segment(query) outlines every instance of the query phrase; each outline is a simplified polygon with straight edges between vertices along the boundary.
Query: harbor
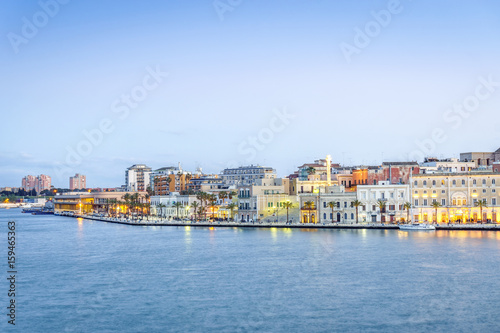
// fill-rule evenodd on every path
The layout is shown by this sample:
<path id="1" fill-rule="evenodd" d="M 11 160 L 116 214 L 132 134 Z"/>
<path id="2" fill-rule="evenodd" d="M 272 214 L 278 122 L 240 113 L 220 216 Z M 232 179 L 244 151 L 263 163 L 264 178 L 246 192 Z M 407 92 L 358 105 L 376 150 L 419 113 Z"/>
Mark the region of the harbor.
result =
<path id="1" fill-rule="evenodd" d="M 58 216 L 65 216 L 90 220 L 127 225 L 146 226 L 190 226 L 197 227 L 246 228 L 280 228 L 309 229 L 313 228 L 318 229 L 371 229 L 394 230 L 399 230 L 399 224 L 367 223 L 361 223 L 357 224 L 347 223 L 287 223 L 265 222 L 246 222 L 216 221 L 212 222 L 208 221 L 174 220 L 168 220 L 155 218 L 143 219 L 130 219 L 113 217 L 95 216 L 84 214 L 58 214 Z M 496 224 L 434 224 L 436 230 L 473 230 L 496 231 L 500 231 L 500 225 Z"/>

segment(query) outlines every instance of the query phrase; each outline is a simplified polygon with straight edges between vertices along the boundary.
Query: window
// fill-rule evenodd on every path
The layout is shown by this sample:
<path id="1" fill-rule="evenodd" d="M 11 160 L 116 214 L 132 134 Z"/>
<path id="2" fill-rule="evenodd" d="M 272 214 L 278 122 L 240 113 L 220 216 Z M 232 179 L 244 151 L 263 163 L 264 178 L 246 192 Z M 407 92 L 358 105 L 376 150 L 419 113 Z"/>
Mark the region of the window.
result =
<path id="1" fill-rule="evenodd" d="M 495 185 L 495 179 L 492 179 L 492 185 Z"/>
<path id="2" fill-rule="evenodd" d="M 392 191 L 390 194 L 390 198 L 394 198 L 394 194 Z"/>
<path id="3" fill-rule="evenodd" d="M 419 203 L 418 199 L 415 199 L 415 201 L 414 205 L 417 206 L 419 205 Z"/>
<path id="4" fill-rule="evenodd" d="M 445 190 L 442 190 L 441 193 L 444 194 L 445 194 Z"/>
<path id="5" fill-rule="evenodd" d="M 385 199 L 385 193 L 382 192 L 381 195 L 381 199 Z"/>
<path id="6" fill-rule="evenodd" d="M 323 218 L 326 219 L 326 213 L 322 214 L 324 215 Z"/>
<path id="7" fill-rule="evenodd" d="M 456 180 L 453 180 L 452 183 L 453 186 L 457 185 L 456 184 Z"/>
<path id="8" fill-rule="evenodd" d="M 427 184 L 426 180 L 424 180 L 423 183 L 424 186 L 428 185 Z"/>
<path id="9" fill-rule="evenodd" d="M 389 205 L 389 210 L 394 211 L 395 209 L 395 205 Z"/>
<path id="10" fill-rule="evenodd" d="M 416 187 L 418 184 L 418 183 L 415 179 L 414 184 Z"/>
<path id="11" fill-rule="evenodd" d="M 433 194 L 436 194 L 436 190 L 433 190 Z"/>
<path id="12" fill-rule="evenodd" d="M 323 205 L 325 209 L 326 207 L 326 202 L 323 202 Z"/>
<path id="13" fill-rule="evenodd" d="M 376 206 L 374 205 L 372 205 L 372 211 L 375 211 L 376 210 Z"/>
<path id="14" fill-rule="evenodd" d="M 441 205 L 444 206 L 446 206 L 446 199 L 442 199 L 441 201 Z"/>
<path id="15" fill-rule="evenodd" d="M 476 185 L 476 179 L 473 180 L 473 185 Z"/>
<path id="16" fill-rule="evenodd" d="M 496 206 L 496 198 L 492 198 L 492 205 L 495 206 Z"/>
<path id="17" fill-rule="evenodd" d="M 340 202 L 335 203 L 337 204 L 337 208 L 340 208 Z"/>
<path id="18" fill-rule="evenodd" d="M 351 219 L 354 219 L 354 213 L 351 213 Z"/>
<path id="19" fill-rule="evenodd" d="M 486 193 L 486 189 L 483 189 L 483 193 Z"/>
<path id="20" fill-rule="evenodd" d="M 491 190 L 493 194 L 494 193 L 497 191 L 494 189 Z"/>
<path id="21" fill-rule="evenodd" d="M 434 186 L 436 185 L 436 181 L 434 179 L 432 182 L 433 187 Z"/>
<path id="22" fill-rule="evenodd" d="M 347 202 L 344 202 L 344 208 L 347 208 Z"/>
<path id="23" fill-rule="evenodd" d="M 428 203 L 427 199 L 424 199 L 423 201 L 423 205 L 426 206 L 428 205 Z"/>
<path id="24" fill-rule="evenodd" d="M 486 185 L 486 179 L 483 179 L 482 181 L 482 185 Z"/>

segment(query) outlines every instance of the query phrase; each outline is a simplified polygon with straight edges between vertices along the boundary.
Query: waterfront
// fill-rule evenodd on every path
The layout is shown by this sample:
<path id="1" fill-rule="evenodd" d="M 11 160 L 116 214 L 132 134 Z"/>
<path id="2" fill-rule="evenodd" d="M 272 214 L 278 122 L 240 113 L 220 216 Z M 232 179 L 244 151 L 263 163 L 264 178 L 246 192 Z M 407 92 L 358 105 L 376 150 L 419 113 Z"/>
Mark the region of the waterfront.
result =
<path id="1" fill-rule="evenodd" d="M 493 231 L 440 230 L 433 232 L 408 232 L 397 230 L 334 230 L 278 228 L 232 228 L 177 226 L 132 226 L 65 217 L 23 215 L 19 209 L 0 210 L 2 245 L 6 249 L 6 221 L 16 220 L 18 243 L 18 330 L 29 332 L 113 332 L 117 331 L 182 332 L 230 332 L 260 331 L 265 332 L 368 331 L 375 332 L 408 331 L 422 332 L 426 331 L 498 331 L 495 315 L 500 299 L 499 265 L 500 233 Z M 2 252 L 2 271 L 5 275 L 6 253 Z M 7 325 L 5 318 L 0 325 L 2 332 Z M 2 277 L 2 295 L 7 285 Z"/>

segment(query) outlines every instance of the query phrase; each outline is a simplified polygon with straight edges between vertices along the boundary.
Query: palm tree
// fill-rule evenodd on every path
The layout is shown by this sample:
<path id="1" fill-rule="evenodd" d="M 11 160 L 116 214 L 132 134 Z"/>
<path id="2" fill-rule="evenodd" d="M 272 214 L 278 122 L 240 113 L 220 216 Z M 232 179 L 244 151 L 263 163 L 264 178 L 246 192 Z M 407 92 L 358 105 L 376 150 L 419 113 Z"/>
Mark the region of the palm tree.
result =
<path id="1" fill-rule="evenodd" d="M 483 207 L 488 207 L 486 199 L 483 199 L 475 202 L 475 206 L 480 208 L 480 218 L 481 224 L 483 221 Z"/>
<path id="2" fill-rule="evenodd" d="M 435 213 L 434 215 L 436 219 L 436 224 L 437 222 L 437 216 L 438 208 L 442 206 L 438 201 L 434 200 L 431 204 L 431 206 L 435 209 Z"/>
<path id="3" fill-rule="evenodd" d="M 314 167 L 308 167 L 306 170 L 306 172 L 310 175 L 315 173 L 316 171 Z"/>
<path id="4" fill-rule="evenodd" d="M 287 218 L 286 220 L 288 224 L 289 221 L 289 209 L 292 208 L 293 208 L 294 204 L 290 201 L 285 201 L 284 203 L 283 201 L 283 206 L 286 210 L 287 214 Z"/>
<path id="5" fill-rule="evenodd" d="M 214 215 L 215 213 L 215 208 L 217 205 L 217 196 L 214 194 L 209 194 L 207 197 L 207 201 L 211 202 L 210 203 L 209 206 L 211 207 L 212 213 L 212 218 L 214 221 L 215 217 Z"/>
<path id="6" fill-rule="evenodd" d="M 228 199 L 228 193 L 224 191 L 220 191 L 218 196 L 220 200 L 221 198 L 222 202 L 223 204 L 224 202 L 224 201 L 227 197 Z"/>
<path id="7" fill-rule="evenodd" d="M 304 203 L 304 209 L 308 210 L 308 222 L 312 221 L 311 220 L 311 211 L 314 205 L 314 202 L 312 201 L 307 201 L 305 202 Z"/>
<path id="8" fill-rule="evenodd" d="M 331 208 L 332 211 L 331 216 L 332 223 L 334 222 L 333 218 L 334 214 L 334 209 L 337 205 L 336 206 L 336 202 L 328 202 L 327 204 L 329 208 Z"/>
<path id="9" fill-rule="evenodd" d="M 363 204 L 362 202 L 356 199 L 356 200 L 351 203 L 353 207 L 354 206 L 356 210 L 356 224 L 358 224 L 358 216 L 359 206 L 362 206 Z"/>
<path id="10" fill-rule="evenodd" d="M 228 204 L 227 207 L 230 211 L 231 217 L 230 215 L 231 219 L 232 221 L 233 219 L 233 211 L 237 208 L 237 204 L 232 202 Z"/>
<path id="11" fill-rule="evenodd" d="M 162 203 L 161 203 L 156 206 L 159 208 L 160 212 L 160 216 L 162 217 L 163 209 L 164 207 L 165 209 L 166 205 Z"/>
<path id="12" fill-rule="evenodd" d="M 382 200 L 379 199 L 377 202 L 378 208 L 379 206 L 381 217 L 381 221 L 383 216 L 382 214 L 386 211 L 385 210 L 386 206 L 386 202 Z"/>
<path id="13" fill-rule="evenodd" d="M 197 210 L 199 206 L 198 202 L 194 201 L 191 205 L 191 206 L 194 210 L 195 218 L 196 220 L 196 216 Z"/>
<path id="14" fill-rule="evenodd" d="M 237 192 L 235 191 L 231 191 L 228 193 L 228 197 L 231 201 L 233 197 L 237 197 Z"/>
<path id="15" fill-rule="evenodd" d="M 409 216 L 409 210 L 410 210 L 412 206 L 410 202 L 406 202 L 403 204 L 403 208 L 407 210 L 407 223 L 408 223 L 410 219 Z"/>
<path id="16" fill-rule="evenodd" d="M 177 213 L 177 219 L 179 219 L 179 208 L 183 206 L 184 205 L 180 202 L 177 202 L 172 206 L 176 207 Z"/>

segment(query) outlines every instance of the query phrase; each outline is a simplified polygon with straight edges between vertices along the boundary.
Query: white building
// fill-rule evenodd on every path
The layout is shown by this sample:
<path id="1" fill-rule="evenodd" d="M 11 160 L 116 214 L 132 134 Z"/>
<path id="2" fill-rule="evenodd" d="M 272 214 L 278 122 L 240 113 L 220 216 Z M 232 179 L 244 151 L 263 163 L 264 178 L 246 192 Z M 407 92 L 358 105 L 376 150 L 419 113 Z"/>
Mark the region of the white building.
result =
<path id="1" fill-rule="evenodd" d="M 389 222 L 393 223 L 397 221 L 406 220 L 407 218 L 407 212 L 404 208 L 404 204 L 410 201 L 410 188 L 408 184 L 390 184 L 384 181 L 385 182 L 379 182 L 379 185 L 357 185 L 357 200 L 361 201 L 363 205 L 359 208 L 359 220 L 366 222 Z M 379 201 L 386 203 L 385 209 L 380 210 Z"/>
<path id="2" fill-rule="evenodd" d="M 150 185 L 150 176 L 152 169 L 144 164 L 137 164 L 128 168 L 125 172 L 125 184 L 127 188 L 127 191 L 137 191 L 141 192 L 146 190 Z"/>
<path id="3" fill-rule="evenodd" d="M 230 185 L 249 185 L 254 184 L 256 180 L 261 179 L 267 179 L 276 178 L 276 171 L 269 167 L 256 166 L 252 165 L 250 166 L 244 166 L 236 168 L 229 168 L 222 170 L 221 177 L 224 183 Z"/>
<path id="4" fill-rule="evenodd" d="M 346 192 L 344 186 L 336 186 L 323 187 L 316 190 L 315 193 L 305 193 L 299 194 L 300 212 L 300 223 L 356 223 L 356 209 L 352 204 L 356 199 L 356 192 Z M 308 202 L 313 204 L 310 206 L 307 205 Z"/>

